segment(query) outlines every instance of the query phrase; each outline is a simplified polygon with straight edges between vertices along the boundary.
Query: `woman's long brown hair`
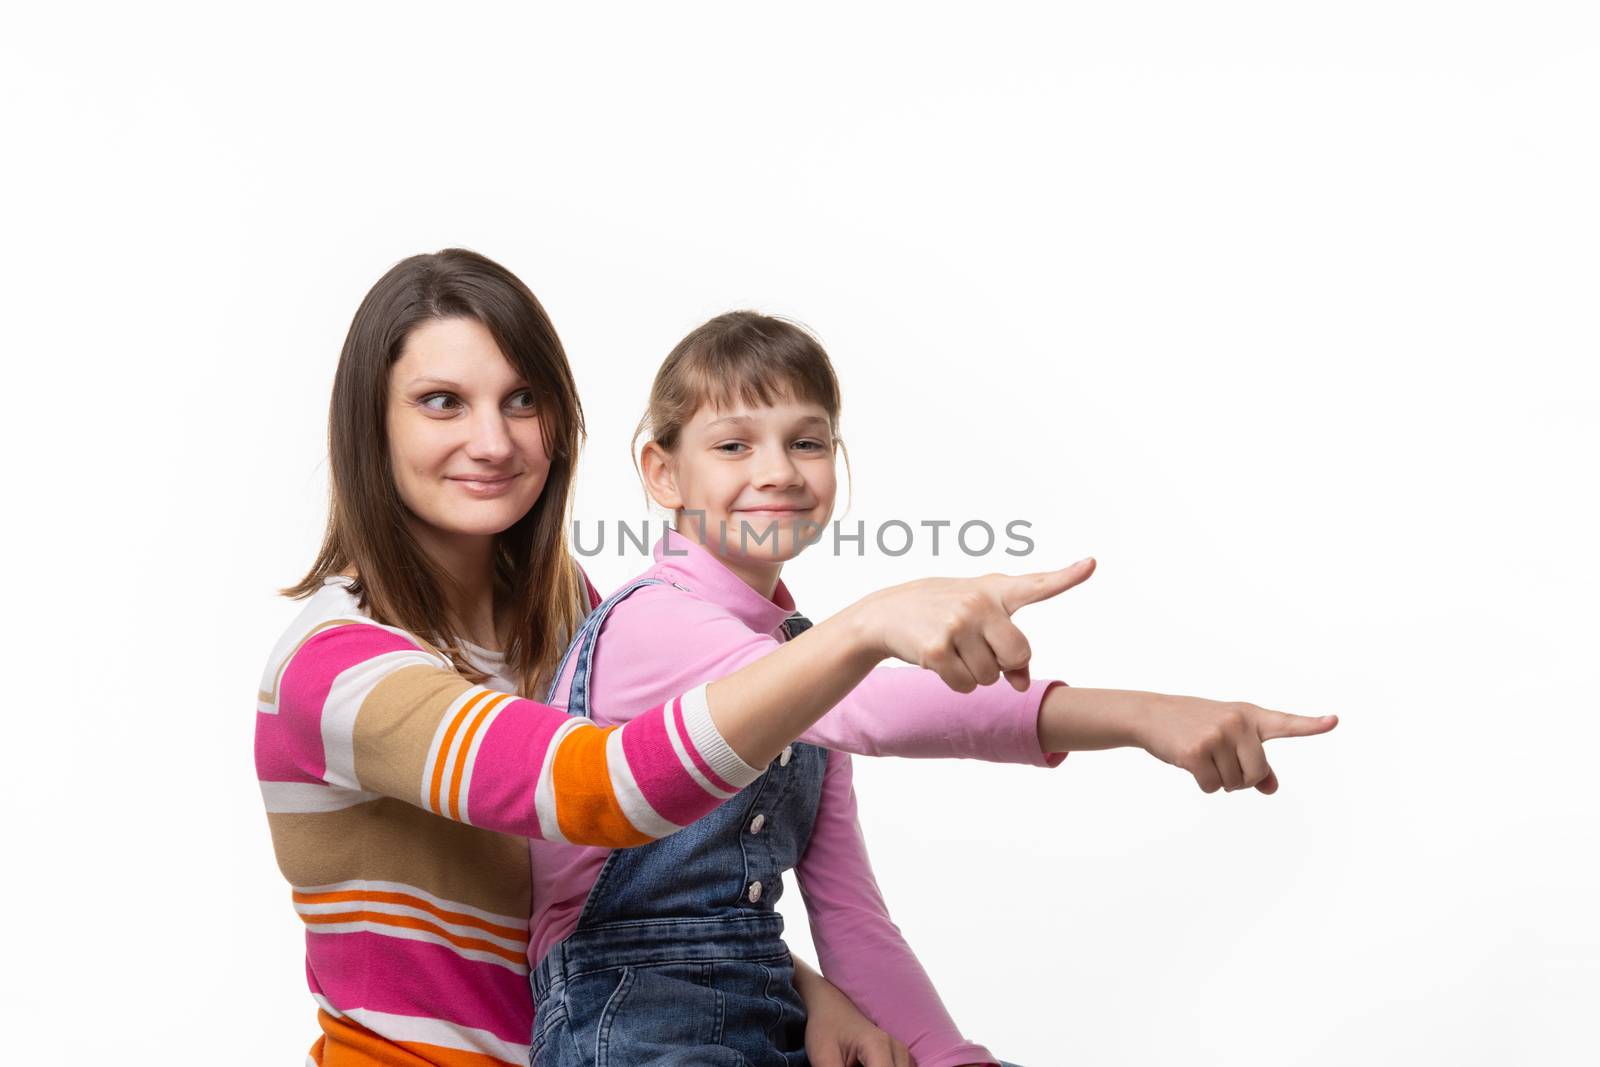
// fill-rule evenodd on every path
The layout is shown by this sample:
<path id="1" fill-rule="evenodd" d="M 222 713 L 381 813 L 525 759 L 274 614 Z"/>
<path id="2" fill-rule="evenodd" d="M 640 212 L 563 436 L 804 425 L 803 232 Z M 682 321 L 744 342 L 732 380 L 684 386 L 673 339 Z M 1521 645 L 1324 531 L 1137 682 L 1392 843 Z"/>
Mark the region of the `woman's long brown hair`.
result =
<path id="1" fill-rule="evenodd" d="M 357 579 L 352 590 L 373 621 L 401 628 L 434 645 L 474 682 L 484 678 L 463 656 L 461 622 L 451 617 L 445 584 L 452 580 L 431 561 L 412 534 L 391 468 L 386 416 L 390 371 L 411 331 L 428 320 L 454 318 L 476 319 L 492 334 L 502 353 L 534 390 L 550 469 L 543 491 L 530 512 L 495 538 L 495 618 L 504 618 L 503 638 L 507 664 L 523 695 L 538 696 L 587 607 L 586 589 L 568 550 L 566 534 L 576 459 L 584 434 L 583 415 L 565 352 L 550 320 L 532 292 L 508 270 L 485 257 L 461 248 L 403 259 L 378 280 L 359 306 L 345 340 L 335 377 L 329 417 L 330 513 L 322 546 L 307 576 L 282 594 L 299 599 L 317 592 L 327 578 L 354 569 Z"/>

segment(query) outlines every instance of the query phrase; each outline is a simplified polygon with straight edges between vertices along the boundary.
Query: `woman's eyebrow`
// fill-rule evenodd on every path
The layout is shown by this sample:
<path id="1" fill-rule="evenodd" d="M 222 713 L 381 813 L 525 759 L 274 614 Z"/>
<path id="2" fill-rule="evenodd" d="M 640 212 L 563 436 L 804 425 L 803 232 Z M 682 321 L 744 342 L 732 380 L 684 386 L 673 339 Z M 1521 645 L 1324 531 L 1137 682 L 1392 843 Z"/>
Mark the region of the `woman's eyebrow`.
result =
<path id="1" fill-rule="evenodd" d="M 430 376 L 423 376 L 409 380 L 406 384 L 407 388 L 419 386 L 429 386 L 461 391 L 463 387 L 457 382 L 447 379 Z M 528 382 L 520 378 L 504 388 L 508 392 L 533 388 Z"/>

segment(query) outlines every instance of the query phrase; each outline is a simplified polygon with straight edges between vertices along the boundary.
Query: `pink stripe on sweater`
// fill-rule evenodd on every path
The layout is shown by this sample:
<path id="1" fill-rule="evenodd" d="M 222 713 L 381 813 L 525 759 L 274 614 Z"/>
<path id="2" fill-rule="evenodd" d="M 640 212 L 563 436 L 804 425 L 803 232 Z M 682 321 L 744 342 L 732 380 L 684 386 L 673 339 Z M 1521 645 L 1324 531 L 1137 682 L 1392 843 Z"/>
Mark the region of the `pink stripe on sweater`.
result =
<path id="1" fill-rule="evenodd" d="M 308 953 L 305 963 L 305 968 L 308 985 L 311 991 L 316 994 L 322 994 L 323 990 L 317 981 L 312 967 L 310 958 Z"/>
<path id="2" fill-rule="evenodd" d="M 413 642 L 374 625 L 352 624 L 333 627 L 311 638 L 294 653 L 279 683 L 277 716 L 258 714 L 256 748 L 258 779 L 265 781 L 323 781 L 326 768 L 321 736 L 321 719 L 330 687 L 342 672 L 373 657 L 389 652 L 418 649 Z"/>
<path id="3" fill-rule="evenodd" d="M 323 784 L 324 760 L 319 743 L 313 752 L 305 738 L 296 736 L 297 720 L 285 720 L 283 716 L 257 712 L 255 738 L 255 760 L 258 780 L 265 782 L 291 782 Z M 304 760 L 315 765 L 315 773 L 302 769 L 297 760 Z M 320 732 L 316 737 L 320 743 Z"/>
<path id="4" fill-rule="evenodd" d="M 627 722 L 622 731 L 622 749 L 629 768 L 640 791 L 653 810 L 678 826 L 687 826 L 716 807 L 717 799 L 698 784 L 682 765 L 670 745 L 665 707 L 658 707 Z M 686 746 L 693 750 L 685 737 Z"/>
<path id="5" fill-rule="evenodd" d="M 343 1011 L 361 1008 L 401 1015 L 436 1019 L 488 1031 L 507 1041 L 524 1045 L 532 1039 L 533 1009 L 527 977 L 497 965 L 465 959 L 444 946 L 364 932 L 321 934 L 307 931 L 308 972 L 314 972 L 313 986 Z"/>
<path id="6" fill-rule="evenodd" d="M 716 787 L 726 792 L 738 792 L 737 788 L 716 774 L 699 752 L 690 737 L 684 722 L 681 697 L 672 701 L 673 728 L 696 768 Z"/>
<path id="7" fill-rule="evenodd" d="M 469 816 L 473 824 L 542 839 L 536 808 L 536 786 L 552 737 L 566 719 L 546 706 L 519 698 L 507 702 L 484 734 L 472 767 L 471 781 L 466 793 Z"/>

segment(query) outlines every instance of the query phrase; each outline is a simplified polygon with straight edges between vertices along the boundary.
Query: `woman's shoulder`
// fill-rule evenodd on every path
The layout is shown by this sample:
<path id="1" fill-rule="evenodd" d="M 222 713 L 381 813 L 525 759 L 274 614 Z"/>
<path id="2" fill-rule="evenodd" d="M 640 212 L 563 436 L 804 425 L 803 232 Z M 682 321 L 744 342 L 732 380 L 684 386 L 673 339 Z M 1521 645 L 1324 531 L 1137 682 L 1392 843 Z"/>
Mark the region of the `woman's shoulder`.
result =
<path id="1" fill-rule="evenodd" d="M 358 643 L 373 656 L 395 651 L 420 652 L 438 659 L 441 666 L 448 666 L 447 662 L 430 651 L 429 646 L 405 630 L 376 623 L 361 606 L 350 577 L 336 576 L 325 579 L 322 587 L 305 600 L 300 611 L 284 630 L 275 644 L 265 665 L 258 698 L 260 711 L 275 711 L 278 683 L 290 661 L 307 644 L 325 633 L 336 630 L 349 643 Z"/>
<path id="2" fill-rule="evenodd" d="M 603 599 L 584 567 L 574 557 L 573 564 L 576 569 L 583 591 L 582 601 L 585 613 L 591 611 L 601 603 Z"/>

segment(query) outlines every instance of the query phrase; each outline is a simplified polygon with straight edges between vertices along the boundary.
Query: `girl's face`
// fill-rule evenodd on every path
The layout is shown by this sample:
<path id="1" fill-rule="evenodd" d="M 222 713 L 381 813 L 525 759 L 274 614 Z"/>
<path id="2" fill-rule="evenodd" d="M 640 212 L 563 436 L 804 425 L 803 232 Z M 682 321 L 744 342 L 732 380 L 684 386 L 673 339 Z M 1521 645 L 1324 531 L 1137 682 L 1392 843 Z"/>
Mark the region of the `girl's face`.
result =
<path id="1" fill-rule="evenodd" d="M 675 452 L 668 454 L 653 442 L 646 446 L 643 466 L 652 494 L 660 505 L 675 510 L 677 531 L 705 545 L 746 581 L 769 592 L 782 565 L 816 540 L 830 517 L 836 492 L 833 434 L 826 410 L 816 403 L 787 401 L 775 405 L 726 409 L 701 408 L 683 428 Z"/>
<path id="2" fill-rule="evenodd" d="M 472 318 L 429 319 L 411 332 L 390 372 L 387 416 L 390 459 L 399 496 L 414 518 L 413 528 L 426 548 L 439 548 L 492 537 L 513 525 L 533 507 L 543 489 L 550 465 L 543 442 L 536 400 L 526 382 L 504 356 L 486 326 Z"/>

